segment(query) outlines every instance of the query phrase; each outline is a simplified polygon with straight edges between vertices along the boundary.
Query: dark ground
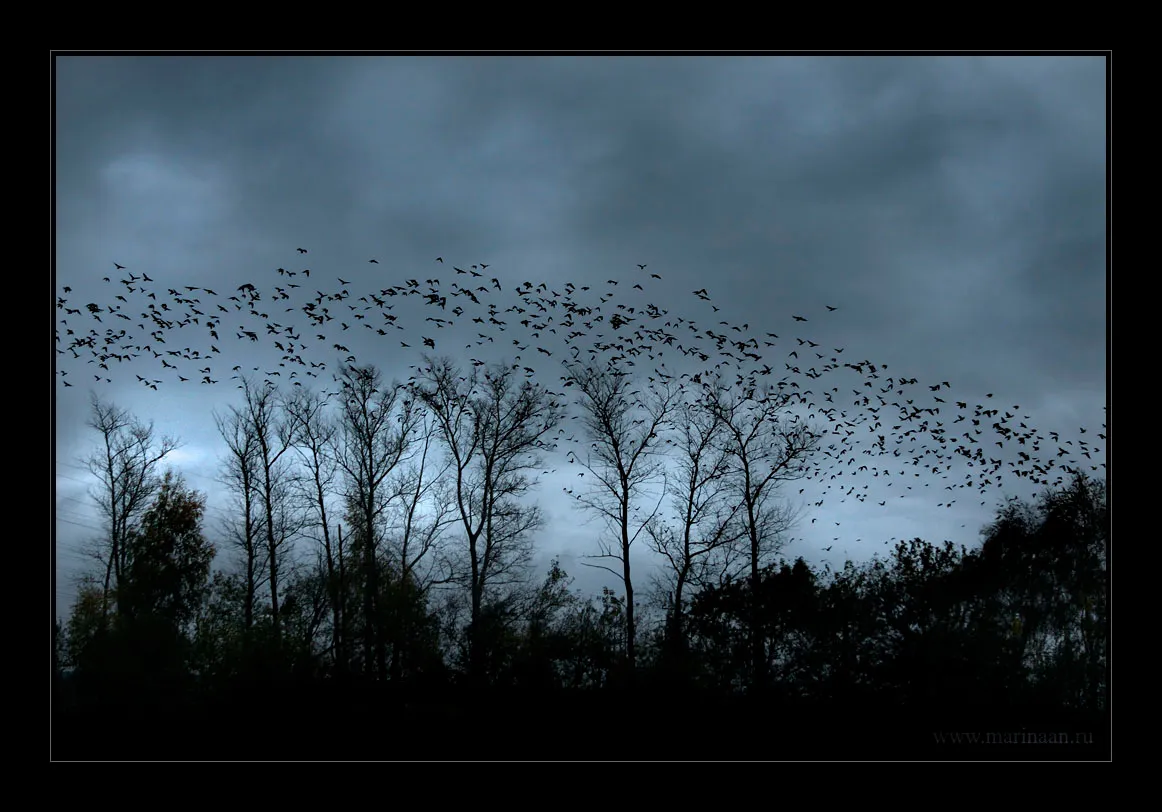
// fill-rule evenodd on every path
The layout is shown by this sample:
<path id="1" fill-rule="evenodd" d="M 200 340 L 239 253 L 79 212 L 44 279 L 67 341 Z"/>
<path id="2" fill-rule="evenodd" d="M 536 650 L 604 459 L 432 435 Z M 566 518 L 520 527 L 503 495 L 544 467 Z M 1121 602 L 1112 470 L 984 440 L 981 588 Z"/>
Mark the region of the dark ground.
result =
<path id="1" fill-rule="evenodd" d="M 701 760 L 1108 760 L 1109 724 L 1106 714 L 1040 709 L 838 707 L 834 705 L 797 706 L 739 698 L 696 698 L 652 692 L 518 695 L 494 692 L 403 696 L 357 686 L 314 685 L 273 688 L 251 685 L 232 696 L 180 701 L 115 701 L 60 708 L 53 713 L 52 760 L 569 760 Z M 972 744 L 991 735 L 997 742 Z M 273 704 L 276 722 L 268 722 Z"/>

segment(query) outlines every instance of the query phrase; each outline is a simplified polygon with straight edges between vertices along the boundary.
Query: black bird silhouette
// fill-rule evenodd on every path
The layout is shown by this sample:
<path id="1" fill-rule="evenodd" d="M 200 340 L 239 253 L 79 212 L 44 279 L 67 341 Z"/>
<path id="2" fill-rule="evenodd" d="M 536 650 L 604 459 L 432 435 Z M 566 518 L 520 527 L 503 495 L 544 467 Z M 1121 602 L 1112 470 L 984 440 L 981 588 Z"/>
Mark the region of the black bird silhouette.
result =
<path id="1" fill-rule="evenodd" d="M 803 321 L 803 322 L 807 321 L 807 319 L 803 317 L 794 314 L 793 319 L 797 321 Z"/>
<path id="2" fill-rule="evenodd" d="M 121 269 L 125 269 L 125 266 L 123 266 L 115 262 L 114 261 L 115 268 L 120 270 Z"/>
<path id="3" fill-rule="evenodd" d="M 834 311 L 838 308 L 837 307 L 829 306 L 825 305 L 828 311 Z"/>
<path id="4" fill-rule="evenodd" d="M 369 263 L 374 264 L 378 264 L 378 261 L 375 259 L 373 258 L 369 260 Z"/>
<path id="5" fill-rule="evenodd" d="M 644 270 L 647 266 L 644 264 L 638 264 L 639 269 Z"/>
<path id="6" fill-rule="evenodd" d="M 297 247 L 297 251 L 302 254 L 308 253 L 307 249 L 301 248 L 302 247 L 298 248 Z"/>
<path id="7" fill-rule="evenodd" d="M 435 343 L 433 339 L 427 337 L 423 337 L 423 343 L 424 345 L 434 349 L 435 347 Z"/>
<path id="8" fill-rule="evenodd" d="M 444 261 L 442 257 L 437 257 L 436 260 L 438 262 L 443 263 Z"/>

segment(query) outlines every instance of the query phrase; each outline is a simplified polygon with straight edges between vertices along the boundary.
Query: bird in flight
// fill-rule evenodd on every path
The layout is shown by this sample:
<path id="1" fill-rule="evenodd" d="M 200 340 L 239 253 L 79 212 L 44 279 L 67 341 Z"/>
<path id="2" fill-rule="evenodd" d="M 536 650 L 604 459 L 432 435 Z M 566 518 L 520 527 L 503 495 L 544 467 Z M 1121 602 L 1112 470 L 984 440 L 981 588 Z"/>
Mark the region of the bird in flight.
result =
<path id="1" fill-rule="evenodd" d="M 436 259 L 436 261 L 442 263 L 444 262 L 443 258 L 438 256 Z"/>
<path id="2" fill-rule="evenodd" d="M 795 320 L 804 322 L 808 320 L 804 317 L 799 316 L 794 314 L 793 319 Z"/>
<path id="3" fill-rule="evenodd" d="M 308 253 L 307 249 L 306 249 L 299 247 L 301 248 L 297 248 L 297 252 L 303 254 Z"/>
<path id="4" fill-rule="evenodd" d="M 123 266 L 115 262 L 114 261 L 115 268 L 120 270 L 121 269 L 125 269 L 125 266 Z"/>
<path id="5" fill-rule="evenodd" d="M 829 306 L 830 305 L 825 305 L 828 311 L 834 311 L 838 308 L 837 307 Z"/>
<path id="6" fill-rule="evenodd" d="M 378 260 L 377 260 L 373 258 L 369 260 L 369 263 L 374 264 L 378 264 Z"/>
<path id="7" fill-rule="evenodd" d="M 638 264 L 639 269 L 644 270 L 647 266 L 648 265 L 642 264 Z"/>

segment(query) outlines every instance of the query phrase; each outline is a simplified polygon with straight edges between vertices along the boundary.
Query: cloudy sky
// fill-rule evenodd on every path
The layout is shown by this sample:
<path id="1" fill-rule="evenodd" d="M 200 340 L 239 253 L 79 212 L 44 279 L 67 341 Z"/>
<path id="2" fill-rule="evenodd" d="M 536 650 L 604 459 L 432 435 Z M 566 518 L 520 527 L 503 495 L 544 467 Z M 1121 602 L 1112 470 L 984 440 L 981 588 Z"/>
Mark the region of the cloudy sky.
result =
<path id="1" fill-rule="evenodd" d="M 1018 407 L 1028 424 L 1066 439 L 1100 431 L 1106 387 L 1106 64 L 1102 57 L 882 57 L 58 56 L 55 63 L 56 348 L 92 329 L 135 328 L 145 299 L 125 302 L 133 321 L 92 323 L 84 304 L 117 305 L 125 274 L 148 274 L 158 292 L 187 285 L 217 290 L 219 303 L 245 282 L 258 286 L 271 310 L 279 268 L 313 274 L 294 295 L 350 289 L 351 299 L 414 279 L 469 280 L 451 270 L 485 262 L 507 291 L 527 280 L 553 288 L 590 286 L 595 297 L 617 279 L 619 302 L 657 306 L 717 330 L 720 321 L 782 336 L 766 357 L 779 370 L 799 337 L 887 367 L 899 376 L 952 384 L 944 399 Z M 185 441 L 173 463 L 210 497 L 211 519 L 226 508 L 214 480 L 222 448 L 210 415 L 238 401 L 230 368 L 277 363 L 266 343 L 235 340 L 246 314 L 227 313 L 210 385 L 181 381 L 150 354 L 106 369 L 54 352 L 55 510 L 58 608 L 72 602 L 72 578 L 87 564 L 77 551 L 98 529 L 82 460 L 97 438 L 84 424 L 92 391 Z M 785 554 L 833 564 L 886 551 L 884 539 L 914 536 L 972 544 L 1004 495 L 1036 492 L 1010 479 L 1004 491 L 955 495 L 936 481 L 888 504 L 832 498 L 821 508 L 790 487 L 783 495 L 804 511 Z M 332 342 L 402 378 L 419 359 L 420 336 L 439 337 L 437 352 L 467 360 L 476 335 L 467 318 L 442 333 L 416 308 L 408 329 L 382 336 L 360 324 L 311 348 L 332 370 L 341 359 Z M 587 589 L 603 582 L 576 559 L 596 549 L 556 478 L 547 477 L 540 496 L 550 521 L 539 544 L 543 559 L 555 553 Z M 555 389 L 560 368 L 537 364 L 538 379 Z M 136 377 L 164 381 L 154 391 Z"/>

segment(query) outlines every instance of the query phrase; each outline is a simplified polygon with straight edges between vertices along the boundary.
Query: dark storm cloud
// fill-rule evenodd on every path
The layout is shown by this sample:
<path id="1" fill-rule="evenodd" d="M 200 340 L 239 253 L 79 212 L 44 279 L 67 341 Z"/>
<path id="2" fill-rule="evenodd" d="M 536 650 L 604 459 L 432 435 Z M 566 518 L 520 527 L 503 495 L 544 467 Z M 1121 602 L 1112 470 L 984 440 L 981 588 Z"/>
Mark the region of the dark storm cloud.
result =
<path id="1" fill-rule="evenodd" d="M 963 400 L 993 392 L 1068 424 L 1096 423 L 1105 383 L 1105 64 L 1101 58 L 765 57 L 67 57 L 58 59 L 56 94 L 57 287 L 70 284 L 80 302 L 112 295 L 99 277 L 113 273 L 113 261 L 164 278 L 231 291 L 242 281 L 265 281 L 281 265 L 317 268 L 322 290 L 350 270 L 356 290 L 438 273 L 450 283 L 452 263 L 489 262 L 509 287 L 523 280 L 585 284 L 629 276 L 640 262 L 663 276 L 656 303 L 711 326 L 721 318 L 794 337 L 793 313 L 810 317 L 801 334 L 923 378 L 952 381 Z M 209 414 L 229 402 L 232 389 L 175 385 L 160 399 L 124 374 L 97 391 L 187 439 L 189 456 L 208 477 L 216 450 Z M 56 388 L 57 460 L 70 461 L 90 438 L 83 425 L 92 375 L 86 368 L 70 371 L 71 389 Z M 384 350 L 384 342 L 352 334 L 351 349 L 400 375 L 415 359 Z M 219 369 L 269 362 L 226 337 Z M 440 334 L 440 352 L 464 346 L 460 333 Z M 719 313 L 689 293 L 707 286 Z M 572 508 L 552 503 L 547 512 L 570 517 Z"/>
<path id="2" fill-rule="evenodd" d="M 716 295 L 732 305 L 736 318 L 756 321 L 764 312 L 831 303 L 848 304 L 845 324 L 888 352 L 904 351 L 926 367 L 949 363 L 947 353 L 970 338 L 982 357 L 1032 352 L 1040 375 L 1072 377 L 1080 354 L 1090 371 L 1100 364 L 1103 330 L 1104 198 L 1104 107 L 1100 62 L 1061 60 L 1052 71 L 1031 78 L 995 59 L 741 59 L 722 70 L 701 62 L 719 82 L 689 82 L 684 101 L 661 112 L 648 108 L 647 82 L 624 81 L 624 127 L 583 194 L 585 233 L 616 246 L 636 238 L 644 254 L 694 283 L 712 278 Z M 930 332 L 924 359 L 908 331 L 877 335 L 886 317 Z M 731 139 L 727 127 L 708 123 L 710 110 L 715 120 L 746 121 L 745 135 Z"/>

